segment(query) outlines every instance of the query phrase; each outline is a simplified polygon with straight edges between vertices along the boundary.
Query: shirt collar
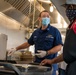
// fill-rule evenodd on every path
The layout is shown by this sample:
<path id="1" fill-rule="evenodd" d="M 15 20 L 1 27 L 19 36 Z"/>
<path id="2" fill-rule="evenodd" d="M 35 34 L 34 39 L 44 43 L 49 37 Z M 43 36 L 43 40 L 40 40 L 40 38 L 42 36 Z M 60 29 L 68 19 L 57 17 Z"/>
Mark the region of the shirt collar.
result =
<path id="1" fill-rule="evenodd" d="M 47 28 L 45 30 L 41 30 L 41 26 L 39 29 L 41 32 L 44 31 L 49 31 L 50 29 L 50 23 Z"/>

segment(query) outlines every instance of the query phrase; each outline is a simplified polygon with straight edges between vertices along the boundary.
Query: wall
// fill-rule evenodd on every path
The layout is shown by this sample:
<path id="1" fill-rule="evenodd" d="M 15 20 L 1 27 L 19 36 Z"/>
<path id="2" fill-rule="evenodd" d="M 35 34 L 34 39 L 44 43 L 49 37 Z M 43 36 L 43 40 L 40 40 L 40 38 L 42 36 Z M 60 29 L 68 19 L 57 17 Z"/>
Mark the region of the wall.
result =
<path id="1" fill-rule="evenodd" d="M 8 17 L 9 16 L 7 16 L 0 12 L 0 33 L 6 34 L 8 38 L 7 43 L 7 49 L 10 48 L 15 47 L 25 42 L 26 41 L 25 38 L 26 34 L 25 36 L 25 30 L 20 30 L 20 23 L 19 23 L 13 19 Z"/>
<path id="2" fill-rule="evenodd" d="M 5 34 L 6 34 L 8 38 L 7 43 L 7 49 L 13 48 L 16 47 L 21 44 L 27 41 L 25 38 L 26 37 L 25 28 L 24 26 L 23 26 L 19 23 L 11 18 L 9 18 L 9 17 L 5 15 L 0 12 L 0 33 Z M 32 46 L 28 49 L 30 49 L 30 51 L 34 52 L 34 48 Z M 23 28 L 21 30 L 20 28 L 20 24 Z"/>
<path id="3" fill-rule="evenodd" d="M 25 30 L 19 30 L 13 29 L 9 29 L 5 27 L 0 25 L 0 33 L 6 34 L 8 36 L 7 45 L 7 49 L 13 48 L 18 46 L 27 41 L 25 38 L 26 34 L 25 35 Z M 32 51 L 30 52 L 34 53 L 34 46 L 30 46 L 29 51 Z"/>
<path id="4" fill-rule="evenodd" d="M 23 30 L 21 30 L 9 29 L 5 27 L 0 25 L 0 33 L 6 34 L 8 36 L 7 45 L 7 49 L 15 47 L 25 42 L 26 41 L 25 38 L 25 31 Z"/>

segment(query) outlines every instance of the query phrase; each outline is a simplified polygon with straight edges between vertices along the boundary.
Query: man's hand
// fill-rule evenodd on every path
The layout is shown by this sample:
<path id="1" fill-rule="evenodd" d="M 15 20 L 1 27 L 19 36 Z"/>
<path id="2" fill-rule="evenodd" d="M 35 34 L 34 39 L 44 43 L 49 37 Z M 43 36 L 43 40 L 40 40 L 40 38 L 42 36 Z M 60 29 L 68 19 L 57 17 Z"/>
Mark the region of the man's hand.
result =
<path id="1" fill-rule="evenodd" d="M 52 64 L 52 61 L 49 59 L 45 59 L 39 64 L 41 65 L 51 64 L 50 65 Z"/>
<path id="2" fill-rule="evenodd" d="M 39 50 L 37 51 L 38 53 L 37 57 L 42 58 L 46 56 L 47 54 L 47 52 L 42 50 Z"/>
<path id="3" fill-rule="evenodd" d="M 8 50 L 8 54 L 6 55 L 11 56 L 16 50 L 16 48 L 10 48 L 12 49 Z"/>

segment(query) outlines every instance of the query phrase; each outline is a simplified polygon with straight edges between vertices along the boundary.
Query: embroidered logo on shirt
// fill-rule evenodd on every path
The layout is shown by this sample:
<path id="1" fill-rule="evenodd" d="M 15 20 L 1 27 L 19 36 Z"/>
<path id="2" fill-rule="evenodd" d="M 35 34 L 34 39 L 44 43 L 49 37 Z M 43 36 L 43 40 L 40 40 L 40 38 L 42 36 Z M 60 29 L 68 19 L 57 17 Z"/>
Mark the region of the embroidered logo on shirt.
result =
<path id="1" fill-rule="evenodd" d="M 49 35 L 46 36 L 46 38 L 55 38 L 53 36 L 49 34 Z"/>

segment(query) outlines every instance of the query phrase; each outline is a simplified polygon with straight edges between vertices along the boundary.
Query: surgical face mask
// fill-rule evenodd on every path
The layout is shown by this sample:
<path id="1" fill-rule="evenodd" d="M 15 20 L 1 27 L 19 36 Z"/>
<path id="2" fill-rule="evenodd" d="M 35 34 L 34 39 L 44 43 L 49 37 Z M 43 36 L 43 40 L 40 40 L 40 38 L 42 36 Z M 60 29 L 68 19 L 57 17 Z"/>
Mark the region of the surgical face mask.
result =
<path id="1" fill-rule="evenodd" d="M 72 22 L 76 16 L 76 9 L 67 9 L 66 12 L 66 14 L 70 22 Z"/>
<path id="2" fill-rule="evenodd" d="M 42 18 L 42 25 L 47 26 L 48 26 L 49 23 L 50 25 L 50 18 L 46 17 L 44 18 Z"/>

